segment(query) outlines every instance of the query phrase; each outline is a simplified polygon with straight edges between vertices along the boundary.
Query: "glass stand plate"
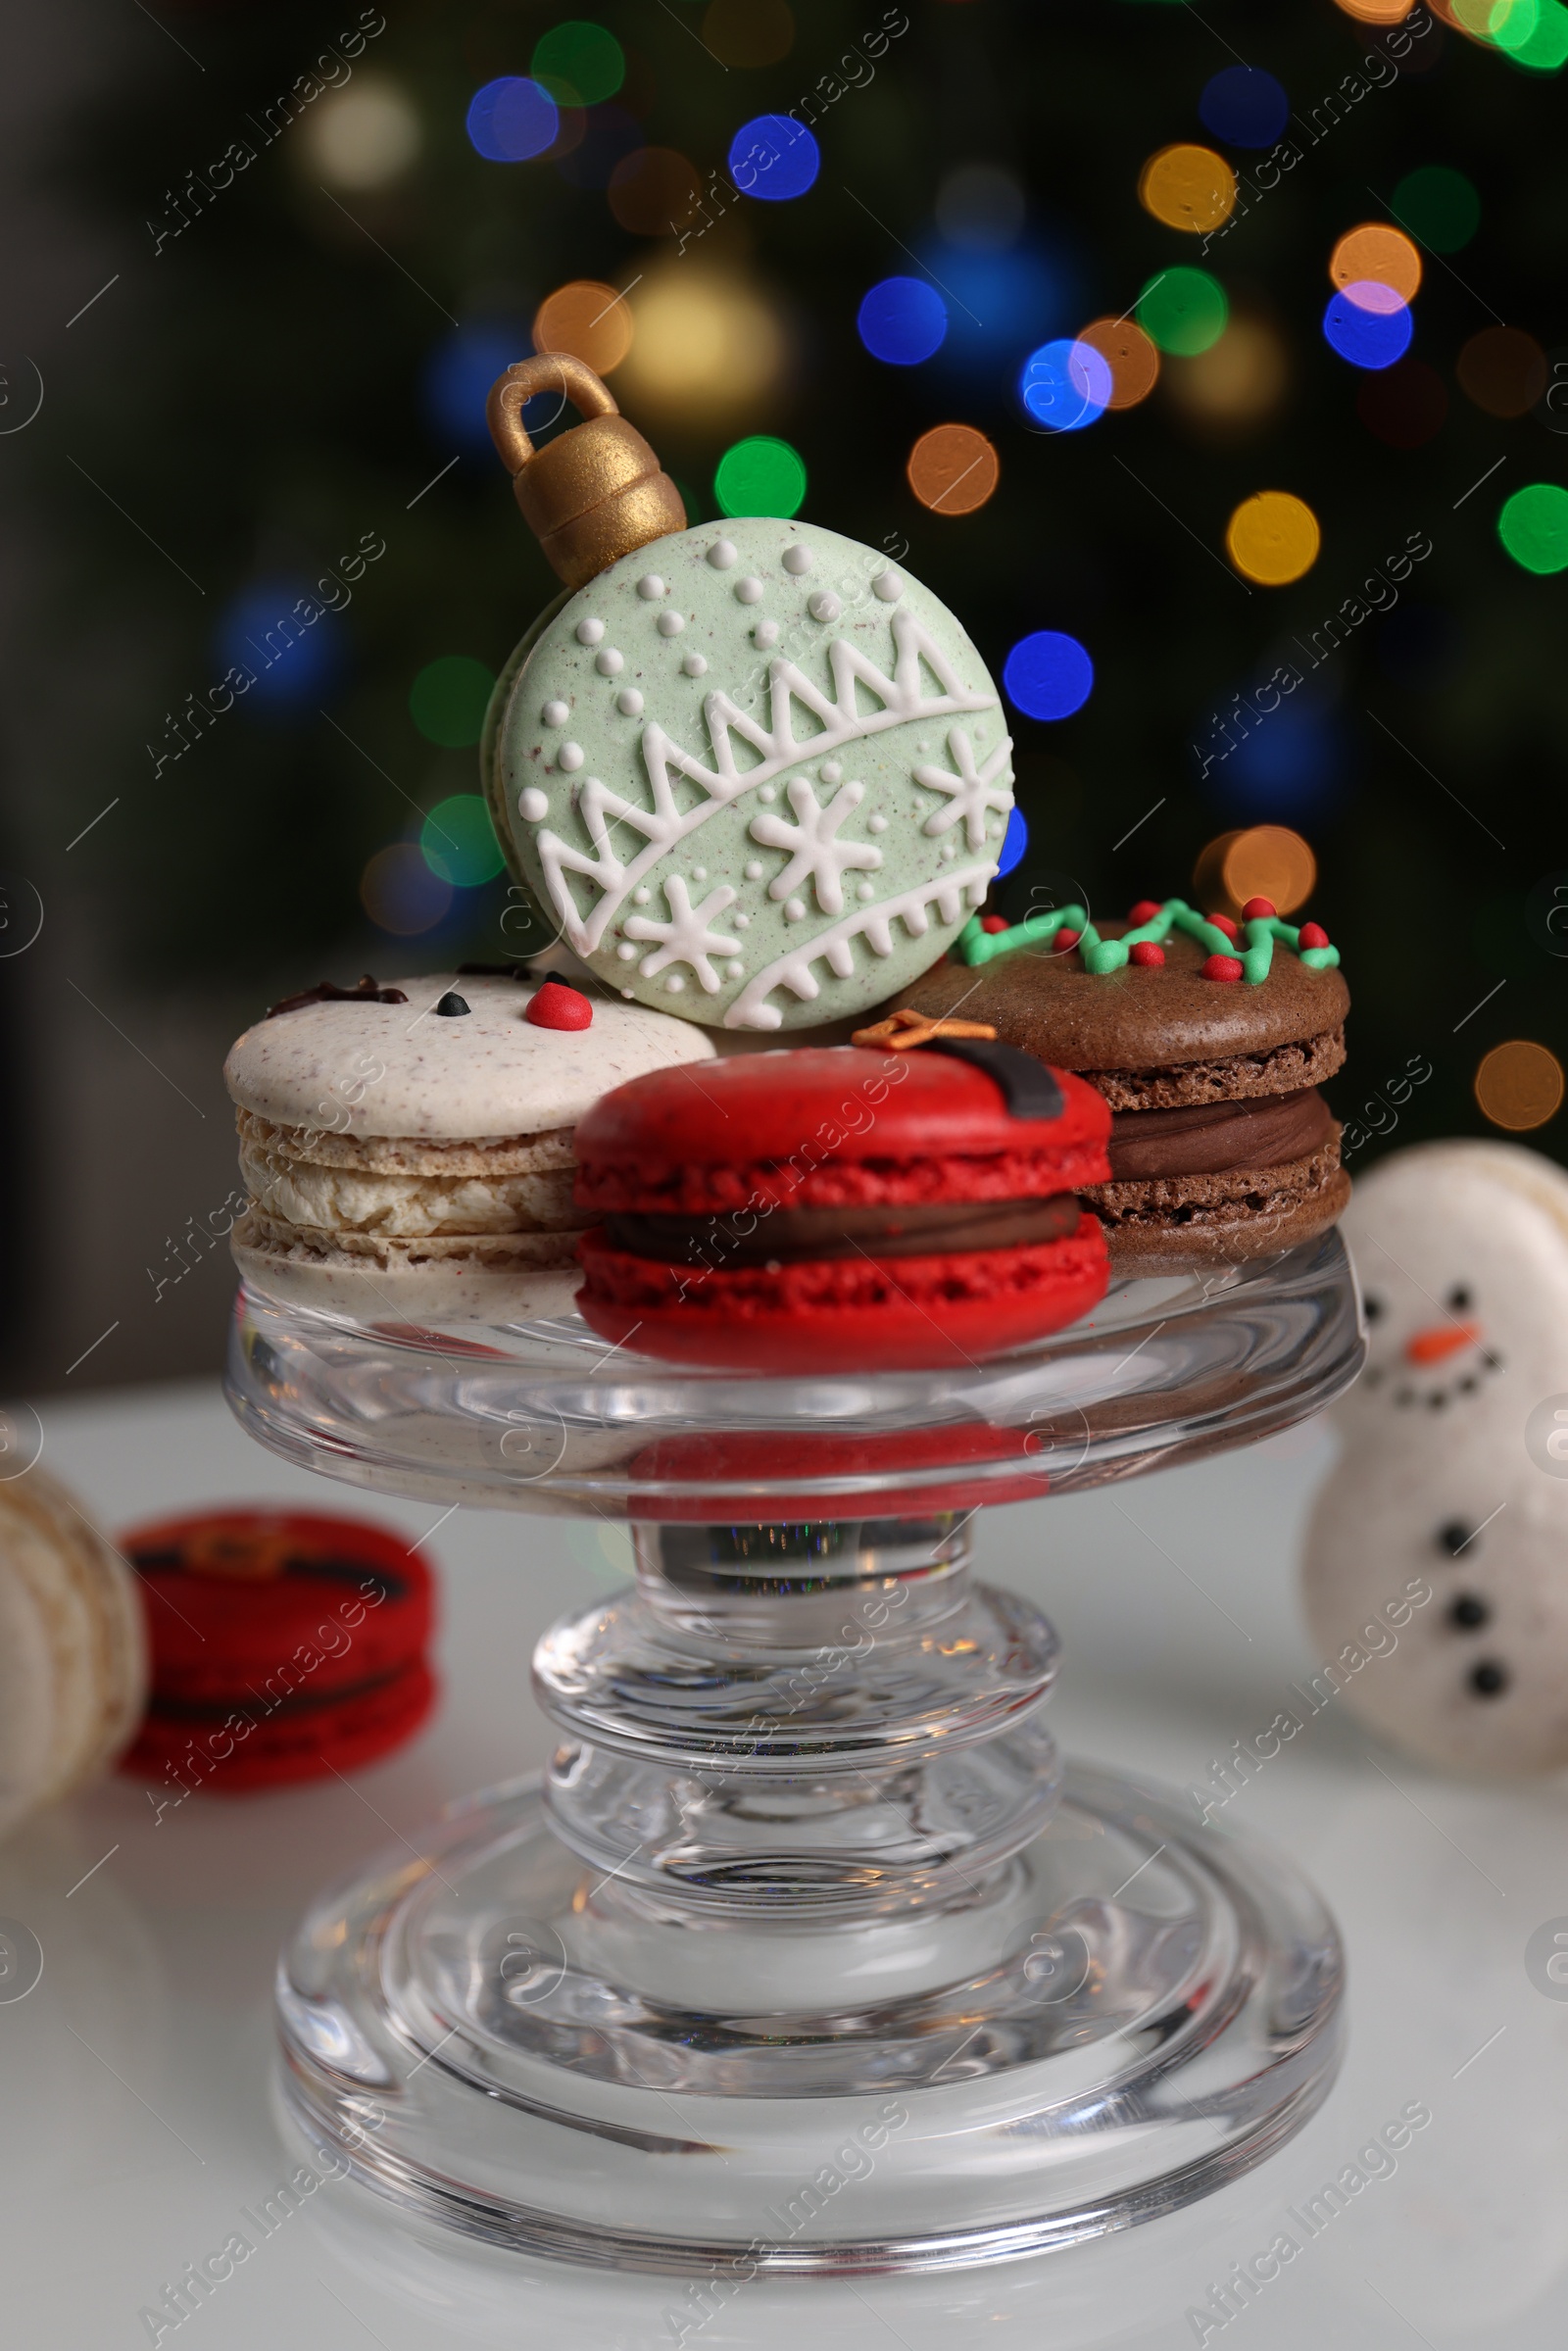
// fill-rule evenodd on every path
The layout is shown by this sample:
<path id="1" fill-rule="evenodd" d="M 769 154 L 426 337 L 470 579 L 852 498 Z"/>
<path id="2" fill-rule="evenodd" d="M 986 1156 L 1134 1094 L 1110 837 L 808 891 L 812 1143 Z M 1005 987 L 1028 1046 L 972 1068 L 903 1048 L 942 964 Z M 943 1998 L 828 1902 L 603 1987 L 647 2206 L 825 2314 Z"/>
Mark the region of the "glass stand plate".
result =
<path id="1" fill-rule="evenodd" d="M 1200 1283 L 1123 1285 L 1093 1319 L 1044 1345 L 953 1373 L 771 1380 L 671 1369 L 602 1346 L 572 1320 L 527 1328 L 366 1329 L 242 1294 L 229 1389 L 244 1424 L 279 1452 L 356 1484 L 423 1497 L 630 1519 L 638 1582 L 545 1635 L 533 1683 L 562 1739 L 543 1780 L 488 1791 L 317 1903 L 281 1958 L 277 1996 L 289 2128 L 414 2218 L 498 2244 L 598 2264 L 718 2276 L 950 2267 L 1033 2253 L 1174 2210 L 1255 2164 L 1312 2113 L 1338 2064 L 1343 1968 L 1335 1928 L 1312 1889 L 1277 1855 L 1199 1822 L 1188 1805 L 1105 1772 L 1061 1768 L 1042 1712 L 1057 1667 L 1054 1634 L 1032 1605 L 972 1580 L 969 1525 L 981 1504 L 1075 1489 L 1265 1435 L 1318 1409 L 1354 1377 L 1363 1348 L 1347 1257 L 1336 1236 Z"/>

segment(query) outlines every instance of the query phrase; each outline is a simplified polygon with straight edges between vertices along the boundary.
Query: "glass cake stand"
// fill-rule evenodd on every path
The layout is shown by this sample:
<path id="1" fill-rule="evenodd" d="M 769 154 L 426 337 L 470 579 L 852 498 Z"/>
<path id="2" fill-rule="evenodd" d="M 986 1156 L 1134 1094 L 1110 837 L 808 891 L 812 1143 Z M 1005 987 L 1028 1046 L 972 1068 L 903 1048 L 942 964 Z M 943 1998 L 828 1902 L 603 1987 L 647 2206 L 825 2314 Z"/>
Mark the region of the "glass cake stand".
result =
<path id="1" fill-rule="evenodd" d="M 958 1370 L 772 1378 L 668 1367 L 600 1342 L 574 1317 L 527 1326 L 365 1327 L 241 1292 L 227 1392 L 246 1429 L 284 1457 L 356 1485 L 405 1496 L 630 1522 L 636 1586 L 552 1628 L 534 1653 L 534 1690 L 562 1735 L 547 1773 L 480 1793 L 317 1902 L 279 1961 L 282 2094 L 290 2127 L 410 2216 L 532 2253 L 738 2281 L 758 2274 L 940 2269 L 1028 2254 L 1145 2220 L 1200 2197 L 1255 2164 L 1304 2122 L 1327 2092 L 1339 2056 L 1343 1963 L 1334 1924 L 1311 1886 L 1268 1848 L 1199 1822 L 1189 1805 L 1114 1774 L 1061 1767 L 1041 1712 L 1057 1665 L 1054 1633 L 1033 1605 L 970 1580 L 970 1524 L 979 1507 L 1114 1481 L 1267 1436 L 1321 1408 L 1356 1376 L 1364 1347 L 1346 1250 L 1333 1232 L 1288 1253 L 1198 1280 L 1120 1284 L 1093 1316 L 1048 1342 Z"/>

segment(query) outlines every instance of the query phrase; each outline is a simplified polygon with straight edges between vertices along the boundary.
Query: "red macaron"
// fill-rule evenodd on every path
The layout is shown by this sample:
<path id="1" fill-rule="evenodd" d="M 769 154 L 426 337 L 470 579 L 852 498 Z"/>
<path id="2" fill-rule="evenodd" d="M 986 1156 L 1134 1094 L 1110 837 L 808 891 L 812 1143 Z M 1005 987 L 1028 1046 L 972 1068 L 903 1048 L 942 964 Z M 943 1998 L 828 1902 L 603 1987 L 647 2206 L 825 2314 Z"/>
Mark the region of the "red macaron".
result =
<path id="1" fill-rule="evenodd" d="M 603 1097 L 575 1129 L 577 1206 L 601 1220 L 579 1246 L 586 1278 L 577 1308 L 597 1333 L 664 1359 L 758 1370 L 914 1369 L 970 1361 L 1043 1337 L 1085 1312 L 1104 1294 L 1108 1270 L 1101 1225 L 1072 1197 L 1077 1188 L 1104 1181 L 1109 1115 L 1097 1090 L 1013 1049 L 981 1039 L 934 1035 L 912 1051 L 857 1047 L 771 1052 L 650 1073 Z"/>
<path id="2" fill-rule="evenodd" d="M 134 1528 L 118 1539 L 144 1597 L 151 1660 L 151 1693 L 141 1729 L 119 1768 L 153 1782 L 173 1802 L 200 1788 L 230 1795 L 351 1770 L 376 1760 L 412 1737 L 431 1710 L 436 1687 L 425 1655 L 433 1625 L 433 1574 L 421 1552 L 393 1531 L 350 1517 L 267 1509 L 204 1511 Z"/>

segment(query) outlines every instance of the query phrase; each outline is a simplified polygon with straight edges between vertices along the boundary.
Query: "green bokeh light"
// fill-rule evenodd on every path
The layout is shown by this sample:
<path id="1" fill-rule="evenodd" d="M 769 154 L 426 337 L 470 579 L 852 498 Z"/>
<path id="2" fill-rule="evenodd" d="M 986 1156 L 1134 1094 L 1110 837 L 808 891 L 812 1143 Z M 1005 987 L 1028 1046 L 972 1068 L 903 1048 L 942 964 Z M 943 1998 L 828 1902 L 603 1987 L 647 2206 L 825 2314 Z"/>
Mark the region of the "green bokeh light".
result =
<path id="1" fill-rule="evenodd" d="M 409 707 L 416 725 L 427 740 L 444 748 L 466 748 L 478 742 L 494 681 L 493 674 L 474 658 L 457 655 L 441 657 L 424 666 L 417 674 L 410 692 Z"/>
<path id="2" fill-rule="evenodd" d="M 1559 572 L 1568 567 L 1568 489 L 1547 482 L 1526 485 L 1507 499 L 1499 514 L 1497 526 L 1502 545 L 1515 562 L 1531 572 L 1542 575 Z"/>
<path id="3" fill-rule="evenodd" d="M 1195 356 L 1208 350 L 1221 337 L 1228 320 L 1228 300 L 1220 283 L 1205 271 L 1175 266 L 1149 282 L 1135 307 L 1138 323 L 1162 352 L 1179 356 Z"/>
<path id="4" fill-rule="evenodd" d="M 1540 0 L 1534 28 L 1527 37 L 1517 42 L 1505 40 L 1504 45 L 1515 62 L 1538 72 L 1557 73 L 1568 60 L 1568 11 L 1559 0 Z"/>
<path id="5" fill-rule="evenodd" d="M 1481 218 L 1480 197 L 1472 184 L 1460 171 L 1445 166 L 1425 166 L 1405 175 L 1395 189 L 1391 208 L 1396 220 L 1437 252 L 1447 253 L 1461 250 L 1475 236 Z"/>
<path id="6" fill-rule="evenodd" d="M 720 461 L 714 475 L 714 495 L 720 511 L 727 515 L 790 518 L 798 512 L 805 498 L 808 478 L 804 460 L 789 443 L 771 436 L 752 436 L 732 446 Z"/>
<path id="7" fill-rule="evenodd" d="M 433 873 L 455 886 L 470 888 L 489 880 L 503 869 L 504 859 L 484 799 L 476 794 L 458 794 L 443 800 L 425 814 L 419 842 L 425 861 Z"/>
<path id="8" fill-rule="evenodd" d="M 532 76 L 543 84 L 559 104 L 589 106 L 611 97 L 622 87 L 626 63 L 619 43 L 609 29 L 589 21 L 571 20 L 554 26 L 537 41 L 531 63 Z"/>

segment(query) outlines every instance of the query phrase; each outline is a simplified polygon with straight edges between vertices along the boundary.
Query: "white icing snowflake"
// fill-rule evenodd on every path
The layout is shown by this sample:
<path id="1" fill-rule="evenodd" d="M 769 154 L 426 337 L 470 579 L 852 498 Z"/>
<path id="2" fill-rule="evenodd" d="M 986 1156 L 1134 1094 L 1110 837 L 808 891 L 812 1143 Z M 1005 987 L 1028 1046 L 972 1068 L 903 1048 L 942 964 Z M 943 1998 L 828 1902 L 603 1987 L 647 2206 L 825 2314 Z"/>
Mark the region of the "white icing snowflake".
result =
<path id="1" fill-rule="evenodd" d="M 922 787 L 949 795 L 949 804 L 929 815 L 922 829 L 930 837 L 945 832 L 961 819 L 965 824 L 968 849 L 977 851 L 985 845 L 987 814 L 992 809 L 1006 811 L 1013 805 L 1010 783 L 997 781 L 1007 765 L 1010 743 L 1004 738 L 978 767 L 966 730 L 955 726 L 948 734 L 948 749 L 953 770 L 926 763 L 913 769 L 913 780 Z"/>
<path id="2" fill-rule="evenodd" d="M 769 885 L 769 896 L 776 901 L 790 898 L 807 875 L 811 875 L 818 905 L 827 914 L 841 913 L 845 904 L 842 875 L 849 868 L 874 869 L 882 864 L 882 852 L 873 845 L 840 841 L 838 830 L 863 798 L 864 786 L 856 780 L 841 785 L 828 801 L 819 803 L 810 780 L 797 776 L 786 786 L 786 795 L 799 820 L 796 824 L 770 813 L 754 818 L 749 830 L 760 845 L 792 851 L 791 860 Z"/>
<path id="3" fill-rule="evenodd" d="M 742 942 L 711 927 L 735 900 L 737 892 L 727 884 L 716 885 L 700 906 L 694 908 L 685 879 L 674 874 L 662 886 L 673 920 L 663 923 L 640 914 L 629 917 L 623 925 L 628 938 L 663 942 L 638 965 L 643 977 L 652 977 L 675 962 L 689 963 L 705 991 L 714 994 L 722 983 L 710 957 L 715 953 L 734 956 Z"/>

